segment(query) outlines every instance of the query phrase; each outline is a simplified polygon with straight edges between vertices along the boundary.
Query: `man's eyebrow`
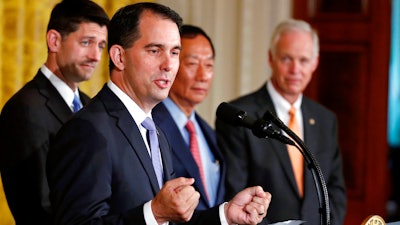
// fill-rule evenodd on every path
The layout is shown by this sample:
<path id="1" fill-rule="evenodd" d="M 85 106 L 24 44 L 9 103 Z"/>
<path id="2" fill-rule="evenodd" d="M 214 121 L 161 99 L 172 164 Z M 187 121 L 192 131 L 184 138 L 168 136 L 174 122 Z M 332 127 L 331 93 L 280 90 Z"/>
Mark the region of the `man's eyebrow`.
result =
<path id="1" fill-rule="evenodd" d="M 150 43 L 146 45 L 145 44 L 145 48 L 157 47 L 163 49 L 165 48 L 165 45 L 161 44 L 154 43 Z M 181 50 L 181 46 L 179 45 L 176 46 L 171 49 L 176 49 Z"/>
<path id="2" fill-rule="evenodd" d="M 172 49 L 176 49 L 181 50 L 183 48 L 179 45 L 176 46 Z"/>
<path id="3" fill-rule="evenodd" d="M 98 36 L 84 35 L 86 36 L 82 36 L 81 39 L 96 39 L 97 37 Z M 107 40 L 105 39 L 103 40 L 101 41 L 103 42 L 107 42 Z"/>
<path id="4" fill-rule="evenodd" d="M 145 44 L 145 48 L 149 48 L 154 47 L 163 48 L 163 45 L 162 44 L 150 43 L 146 45 Z"/>

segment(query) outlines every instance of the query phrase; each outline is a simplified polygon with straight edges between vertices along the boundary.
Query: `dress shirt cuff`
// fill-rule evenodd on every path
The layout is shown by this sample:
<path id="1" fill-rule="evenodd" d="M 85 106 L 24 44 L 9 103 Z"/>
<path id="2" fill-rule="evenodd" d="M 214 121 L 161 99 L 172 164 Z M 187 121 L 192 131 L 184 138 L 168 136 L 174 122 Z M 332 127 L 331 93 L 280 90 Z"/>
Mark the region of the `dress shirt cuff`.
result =
<path id="1" fill-rule="evenodd" d="M 154 215 L 153 214 L 151 207 L 151 201 L 152 203 L 151 199 L 150 201 L 144 204 L 143 208 L 144 216 L 146 224 L 147 225 L 158 225 L 157 221 L 156 220 Z M 170 222 L 166 222 L 161 225 L 168 225 L 169 223 Z"/>
<path id="2" fill-rule="evenodd" d="M 225 212 L 224 208 L 227 203 L 228 202 L 225 202 L 219 206 L 219 214 L 221 225 L 229 225 L 226 219 Z"/>

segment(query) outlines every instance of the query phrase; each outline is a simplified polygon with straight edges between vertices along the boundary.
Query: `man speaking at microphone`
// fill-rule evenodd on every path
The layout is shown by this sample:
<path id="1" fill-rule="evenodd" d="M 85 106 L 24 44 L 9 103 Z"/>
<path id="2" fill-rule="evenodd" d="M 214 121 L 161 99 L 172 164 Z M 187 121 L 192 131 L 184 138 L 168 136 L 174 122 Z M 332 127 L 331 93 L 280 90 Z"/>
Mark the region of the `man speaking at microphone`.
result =
<path id="1" fill-rule="evenodd" d="M 257 119 L 262 118 L 265 112 L 269 110 L 274 113 L 298 136 L 303 140 L 320 165 L 326 182 L 330 200 L 331 218 L 331 225 L 343 224 L 346 208 L 346 197 L 344 181 L 342 170 L 342 161 L 337 138 L 337 121 L 335 115 L 326 108 L 306 97 L 302 93 L 310 81 L 313 73 L 318 66 L 319 54 L 318 36 L 307 22 L 296 20 L 287 20 L 277 26 L 271 39 L 269 53 L 269 64 L 272 72 L 270 80 L 257 91 L 241 97 L 230 102 L 232 105 L 245 111 L 249 117 Z M 225 156 L 228 167 L 227 171 L 226 188 L 227 198 L 231 197 L 239 191 L 248 186 L 259 185 L 274 196 L 274 201 L 270 204 L 268 216 L 263 220 L 263 224 L 291 220 L 303 220 L 309 224 L 316 225 L 321 223 L 321 216 L 319 210 L 318 197 L 312 175 L 304 163 L 304 158 L 296 148 L 286 145 L 276 140 L 258 137 L 253 134 L 252 130 L 228 124 L 218 116 L 216 124 L 219 145 Z"/>

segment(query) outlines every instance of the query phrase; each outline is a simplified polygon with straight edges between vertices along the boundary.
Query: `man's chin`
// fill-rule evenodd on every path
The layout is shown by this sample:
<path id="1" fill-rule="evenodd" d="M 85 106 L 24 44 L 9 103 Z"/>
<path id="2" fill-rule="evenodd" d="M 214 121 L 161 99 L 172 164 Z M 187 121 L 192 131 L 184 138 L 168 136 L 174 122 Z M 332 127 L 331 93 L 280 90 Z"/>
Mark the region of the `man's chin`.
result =
<path id="1" fill-rule="evenodd" d="M 80 74 L 79 79 L 80 77 L 81 82 L 90 80 L 92 78 L 93 74 L 92 70 L 91 72 L 88 72 Z"/>
<path id="2" fill-rule="evenodd" d="M 162 101 L 168 97 L 168 93 L 170 92 L 165 92 L 165 93 L 163 92 L 161 93 L 160 93 L 156 96 L 157 97 L 153 99 L 157 102 L 157 104 Z"/>

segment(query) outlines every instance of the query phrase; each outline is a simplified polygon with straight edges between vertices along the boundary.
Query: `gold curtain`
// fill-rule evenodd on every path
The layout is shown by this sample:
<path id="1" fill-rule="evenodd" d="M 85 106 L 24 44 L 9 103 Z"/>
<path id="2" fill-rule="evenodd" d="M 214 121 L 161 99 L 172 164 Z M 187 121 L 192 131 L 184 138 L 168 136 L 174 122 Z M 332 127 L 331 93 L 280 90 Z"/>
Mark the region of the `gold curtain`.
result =
<path id="1" fill-rule="evenodd" d="M 32 79 L 41 65 L 45 62 L 47 55 L 47 49 L 45 37 L 48 20 L 52 9 L 60 0 L 43 0 L 39 1 L 21 0 L 0 0 L 0 85 L 1 89 L 0 94 L 0 108 L 3 108 L 5 102 L 27 82 Z M 103 58 L 92 79 L 80 85 L 80 89 L 92 97 L 96 94 L 108 79 L 108 57 L 106 49 L 103 54 Z M 0 182 L 0 225 L 13 225 L 15 224 L 8 207 L 4 194 L 1 179 Z M 97 3 L 102 6 L 111 18 L 114 12 L 121 7 L 128 4 L 138 2 L 138 0 L 93 0 Z"/>

